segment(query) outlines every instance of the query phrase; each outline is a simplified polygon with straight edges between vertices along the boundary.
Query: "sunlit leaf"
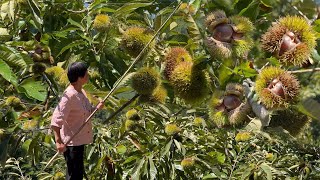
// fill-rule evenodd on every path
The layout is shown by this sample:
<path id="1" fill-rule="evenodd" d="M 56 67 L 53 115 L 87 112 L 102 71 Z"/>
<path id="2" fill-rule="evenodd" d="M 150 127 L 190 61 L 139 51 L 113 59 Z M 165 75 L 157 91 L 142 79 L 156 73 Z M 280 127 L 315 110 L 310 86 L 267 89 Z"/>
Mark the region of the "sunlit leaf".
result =
<path id="1" fill-rule="evenodd" d="M 39 81 L 35 81 L 31 79 L 28 79 L 24 81 L 19 85 L 19 90 L 27 95 L 28 97 L 33 98 L 40 101 L 44 101 L 46 97 L 47 94 L 46 85 L 45 85 Z"/>
<path id="2" fill-rule="evenodd" d="M 0 75 L 5 79 L 10 82 L 14 85 L 16 86 L 17 84 L 17 78 L 14 73 L 13 73 L 8 65 L 0 58 Z"/>

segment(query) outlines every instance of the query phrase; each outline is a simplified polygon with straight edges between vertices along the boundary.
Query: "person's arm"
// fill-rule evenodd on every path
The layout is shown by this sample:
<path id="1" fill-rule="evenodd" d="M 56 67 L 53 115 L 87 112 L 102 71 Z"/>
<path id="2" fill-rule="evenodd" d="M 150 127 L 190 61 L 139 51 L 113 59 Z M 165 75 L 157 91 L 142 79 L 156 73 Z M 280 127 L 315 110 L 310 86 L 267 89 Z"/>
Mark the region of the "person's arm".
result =
<path id="1" fill-rule="evenodd" d="M 63 141 L 60 134 L 60 129 L 63 127 L 64 123 L 69 115 L 70 111 L 70 108 L 72 104 L 72 95 L 68 95 L 66 92 L 62 97 L 60 101 L 53 114 L 51 121 L 51 127 L 54 132 L 54 133 L 56 144 L 57 151 L 61 153 L 65 151 L 65 148 L 66 146 Z"/>
<path id="2" fill-rule="evenodd" d="M 59 153 L 63 153 L 66 149 L 66 147 L 61 138 L 60 133 L 60 128 L 55 126 L 51 126 L 51 127 L 53 130 L 55 138 L 56 143 L 56 147 Z"/>

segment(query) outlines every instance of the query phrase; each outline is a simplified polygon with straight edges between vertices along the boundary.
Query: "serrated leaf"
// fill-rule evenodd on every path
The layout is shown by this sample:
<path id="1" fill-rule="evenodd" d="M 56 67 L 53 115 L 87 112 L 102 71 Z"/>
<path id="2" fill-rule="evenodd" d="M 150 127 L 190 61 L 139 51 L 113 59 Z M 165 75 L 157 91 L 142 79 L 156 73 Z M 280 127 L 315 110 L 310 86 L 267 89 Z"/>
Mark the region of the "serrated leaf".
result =
<path id="1" fill-rule="evenodd" d="M 250 175 L 252 174 L 252 170 L 255 169 L 253 167 L 250 167 L 246 168 L 246 169 L 243 173 L 241 177 L 241 180 L 247 180 Z"/>
<path id="2" fill-rule="evenodd" d="M 244 77 L 244 78 L 248 78 L 253 77 L 259 74 L 258 73 L 255 69 L 254 69 L 250 67 L 250 63 L 252 62 L 245 62 L 241 64 L 235 68 L 234 69 L 234 73 L 238 74 Z"/>
<path id="3" fill-rule="evenodd" d="M 139 8 L 148 6 L 152 4 L 153 3 L 128 3 L 124 5 L 115 11 L 114 16 L 124 16 L 130 13 Z"/>
<path id="4" fill-rule="evenodd" d="M 267 180 L 272 180 L 272 172 L 270 166 L 265 163 L 262 163 L 260 166 L 262 170 L 266 173 L 267 176 Z"/>
<path id="5" fill-rule="evenodd" d="M 26 140 L 22 145 L 22 148 L 23 152 L 27 154 L 29 150 L 30 142 L 31 144 L 32 139 L 30 139 Z"/>
<path id="6" fill-rule="evenodd" d="M 29 98 L 33 98 L 36 99 L 40 101 L 44 101 L 46 97 L 47 93 L 46 86 L 39 81 L 35 81 L 31 79 L 27 79 L 20 84 L 18 88 L 20 92 L 22 92 L 26 94 Z"/>
<path id="7" fill-rule="evenodd" d="M 152 180 L 156 179 L 157 174 L 157 170 L 155 166 L 152 158 L 154 157 L 150 156 L 149 159 L 150 171 L 149 169 L 150 175 L 150 180 Z"/>
<path id="8" fill-rule="evenodd" d="M 17 84 L 17 78 L 13 72 L 12 72 L 10 67 L 2 60 L 0 58 L 0 75 L 5 79 L 11 83 L 16 86 Z"/>
<path id="9" fill-rule="evenodd" d="M 164 156 L 168 153 L 171 147 L 171 145 L 173 141 L 171 139 L 166 145 L 164 149 L 162 149 L 161 155 Z"/>
<path id="10" fill-rule="evenodd" d="M 143 157 L 142 159 L 141 159 L 137 162 L 135 166 L 132 170 L 132 174 L 131 179 L 134 180 L 140 180 L 141 168 L 143 167 L 145 160 Z"/>
<path id="11" fill-rule="evenodd" d="M 84 27 L 79 23 L 70 18 L 67 20 L 71 25 L 73 25 L 79 28 L 80 30 L 84 31 Z"/>
<path id="12" fill-rule="evenodd" d="M 85 42 L 81 40 L 77 40 L 77 41 L 72 42 L 66 46 L 64 46 L 58 54 L 57 57 L 61 55 L 62 53 L 71 48 L 79 45 L 86 44 Z"/>
<path id="13" fill-rule="evenodd" d="M 14 49 L 14 48 L 3 45 L 0 45 L 0 58 L 6 62 L 11 66 L 11 65 L 15 65 L 20 67 L 22 68 L 26 68 L 28 64 L 27 63 L 18 51 Z"/>
<path id="14" fill-rule="evenodd" d="M 0 15 L 3 21 L 5 19 L 8 14 L 9 9 L 9 5 L 10 1 L 8 2 L 6 2 L 1 5 L 0 11 Z"/>
<path id="15" fill-rule="evenodd" d="M 246 8 L 242 9 L 240 13 L 238 14 L 241 16 L 245 16 L 250 18 L 250 20 L 254 21 L 259 13 L 259 4 L 260 2 L 256 0 L 253 0 Z"/>
<path id="16" fill-rule="evenodd" d="M 260 0 L 260 1 L 264 6 L 268 7 L 272 7 L 272 4 L 275 3 L 275 0 Z"/>
<path id="17" fill-rule="evenodd" d="M 41 18 L 41 13 L 39 7 L 39 3 L 38 5 L 37 1 L 31 0 L 27 0 L 28 3 L 30 8 L 32 11 L 32 17 L 36 26 L 40 31 L 41 28 L 42 23 L 43 25 L 43 20 Z"/>

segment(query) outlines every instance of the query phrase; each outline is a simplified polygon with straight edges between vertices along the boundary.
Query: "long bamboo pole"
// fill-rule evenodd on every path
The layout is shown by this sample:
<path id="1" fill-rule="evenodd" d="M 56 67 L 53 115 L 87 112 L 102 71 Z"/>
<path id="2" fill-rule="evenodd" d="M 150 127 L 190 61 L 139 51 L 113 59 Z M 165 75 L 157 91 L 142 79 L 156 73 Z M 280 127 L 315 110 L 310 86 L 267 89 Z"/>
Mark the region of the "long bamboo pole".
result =
<path id="1" fill-rule="evenodd" d="M 122 81 L 132 68 L 138 61 L 141 57 L 150 44 L 155 38 L 157 35 L 169 20 L 178 9 L 180 6 L 182 2 L 181 1 L 178 5 L 165 21 L 156 32 L 152 38 L 145 46 L 141 51 L 139 54 L 124 73 L 114 85 L 112 89 L 110 91 L 105 97 L 102 102 L 105 102 L 110 95 L 114 92 L 120 83 Z M 98 109 L 96 108 L 90 115 L 78 130 L 75 134 L 73 134 L 67 142 L 64 143 L 67 144 L 79 133 L 92 117 L 96 112 Z M 43 170 L 45 170 L 53 161 L 59 154 L 59 152 L 57 152 L 48 162 L 44 168 Z"/>

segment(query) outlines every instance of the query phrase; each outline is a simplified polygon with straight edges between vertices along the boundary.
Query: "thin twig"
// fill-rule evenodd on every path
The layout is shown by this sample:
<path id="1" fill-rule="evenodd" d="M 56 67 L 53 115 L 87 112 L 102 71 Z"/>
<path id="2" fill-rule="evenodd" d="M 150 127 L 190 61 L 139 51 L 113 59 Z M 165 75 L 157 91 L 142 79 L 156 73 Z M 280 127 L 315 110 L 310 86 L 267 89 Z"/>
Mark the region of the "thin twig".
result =
<path id="1" fill-rule="evenodd" d="M 320 68 L 314 68 L 312 69 L 304 69 L 300 70 L 288 71 L 289 72 L 294 74 L 295 73 L 304 73 L 309 72 L 320 71 Z"/>
<path id="2" fill-rule="evenodd" d="M 120 112 L 126 107 L 131 104 L 134 100 L 140 96 L 141 95 L 137 94 L 136 95 L 129 100 L 129 101 L 124 104 L 116 111 L 110 115 L 107 119 L 102 122 L 103 124 L 107 122 L 115 116 Z"/>

